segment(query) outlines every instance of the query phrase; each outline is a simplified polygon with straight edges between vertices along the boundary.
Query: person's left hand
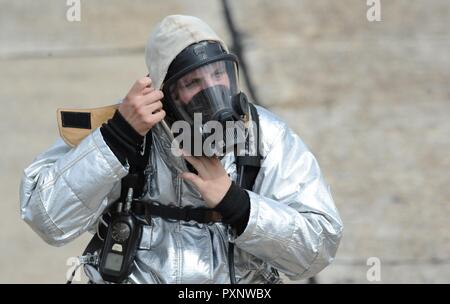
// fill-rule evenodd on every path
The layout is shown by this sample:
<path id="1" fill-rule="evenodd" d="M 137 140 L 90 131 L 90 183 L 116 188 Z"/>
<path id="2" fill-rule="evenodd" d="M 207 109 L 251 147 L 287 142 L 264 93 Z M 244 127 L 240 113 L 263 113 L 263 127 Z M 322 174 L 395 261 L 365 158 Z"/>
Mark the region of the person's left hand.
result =
<path id="1" fill-rule="evenodd" d="M 200 193 L 205 201 L 208 207 L 213 208 L 219 204 L 231 186 L 231 180 L 218 158 L 196 157 L 184 154 L 183 155 L 184 159 L 190 163 L 197 171 L 199 175 L 188 172 L 184 172 L 179 175 L 181 178 L 192 183 Z"/>

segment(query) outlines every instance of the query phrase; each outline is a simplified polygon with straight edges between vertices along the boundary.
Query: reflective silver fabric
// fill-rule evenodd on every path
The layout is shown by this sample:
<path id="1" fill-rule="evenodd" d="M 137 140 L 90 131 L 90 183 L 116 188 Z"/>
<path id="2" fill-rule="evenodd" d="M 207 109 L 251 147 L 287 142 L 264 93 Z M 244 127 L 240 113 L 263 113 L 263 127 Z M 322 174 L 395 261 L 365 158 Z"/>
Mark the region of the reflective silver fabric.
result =
<path id="1" fill-rule="evenodd" d="M 281 120 L 265 109 L 258 107 L 261 129 L 261 148 L 264 159 L 253 190 L 249 191 L 251 205 L 249 222 L 244 232 L 237 236 L 223 224 L 199 224 L 195 222 L 173 221 L 153 217 L 152 226 L 145 226 L 135 263 L 136 267 L 129 281 L 136 283 L 229 283 L 227 260 L 228 241 L 235 242 L 236 277 L 239 283 L 255 283 L 276 282 L 275 269 L 293 279 L 307 278 L 316 274 L 333 261 L 341 237 L 342 224 L 326 183 L 323 179 L 317 161 L 298 136 L 293 133 Z M 88 230 L 94 231 L 97 220 L 107 206 L 119 198 L 121 178 L 127 174 L 128 167 L 123 167 L 106 144 L 98 128 L 72 150 L 61 140 L 36 158 L 24 172 L 21 184 L 20 200 L 22 217 L 43 240 L 52 245 L 59 246 L 69 242 Z M 184 161 L 175 158 L 170 152 L 170 142 L 158 124 L 153 130 L 153 143 L 148 167 L 147 192 L 143 199 L 157 201 L 161 204 L 205 206 L 198 192 L 190 185 L 178 178 L 174 165 L 185 167 Z M 237 176 L 233 155 L 226 155 L 221 162 L 233 180 Z"/>

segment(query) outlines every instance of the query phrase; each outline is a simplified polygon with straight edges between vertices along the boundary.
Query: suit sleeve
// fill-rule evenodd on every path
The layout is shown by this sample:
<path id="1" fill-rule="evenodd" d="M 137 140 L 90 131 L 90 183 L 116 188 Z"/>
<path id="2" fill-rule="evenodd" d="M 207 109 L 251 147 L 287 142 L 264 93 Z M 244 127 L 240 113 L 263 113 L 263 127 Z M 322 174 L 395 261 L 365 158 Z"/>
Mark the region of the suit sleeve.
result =
<path id="1" fill-rule="evenodd" d="M 52 147 L 37 157 L 24 171 L 20 187 L 20 198 L 21 216 L 41 238 L 51 245 L 60 246 L 74 239 L 93 226 L 106 207 L 120 196 L 120 181 L 128 172 L 128 168 L 120 162 L 105 142 L 98 128 L 74 148 L 70 148 L 62 140 L 58 140 Z"/>
<path id="2" fill-rule="evenodd" d="M 285 274 L 291 279 L 297 280 L 313 276 L 333 261 L 341 238 L 343 226 L 338 212 L 334 203 L 328 187 L 323 178 L 317 160 L 297 135 L 284 124 L 280 124 L 275 138 L 263 160 L 262 166 L 256 180 L 253 191 L 248 191 L 250 198 L 250 214 L 247 226 L 242 234 L 231 236 L 231 240 L 241 249 L 261 259 Z"/>

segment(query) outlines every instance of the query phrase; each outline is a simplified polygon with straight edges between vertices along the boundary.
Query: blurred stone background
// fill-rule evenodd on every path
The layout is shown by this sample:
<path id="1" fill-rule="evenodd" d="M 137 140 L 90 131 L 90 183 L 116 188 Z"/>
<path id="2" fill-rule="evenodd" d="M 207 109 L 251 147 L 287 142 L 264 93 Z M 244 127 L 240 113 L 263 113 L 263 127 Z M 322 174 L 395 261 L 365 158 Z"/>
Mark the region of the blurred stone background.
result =
<path id="1" fill-rule="evenodd" d="M 343 0 L 339 1 L 309 0 L 248 1 L 229 0 L 234 20 L 243 35 L 244 57 L 261 103 L 287 121 L 316 155 L 344 221 L 344 236 L 335 262 L 316 277 L 319 283 L 369 283 L 367 259 L 374 256 L 381 261 L 381 283 L 450 283 L 450 88 L 450 3 L 446 0 L 409 0 L 381 1 L 381 22 L 369 22 L 366 17 L 369 8 L 364 0 Z M 58 136 L 56 125 L 56 107 L 91 107 L 107 105 L 124 96 L 135 79 L 147 74 L 143 55 L 148 33 L 167 14 L 190 14 L 202 18 L 230 43 L 231 38 L 224 18 L 221 1 L 179 0 L 154 1 L 81 0 L 81 22 L 67 22 L 67 1 L 0 0 L 0 125 L 1 135 L 0 185 L 3 209 L 0 224 L 0 283 L 63 283 L 70 265 L 66 265 L 68 258 L 80 254 L 90 238 L 88 234 L 61 248 L 52 247 L 43 242 L 19 217 L 18 191 L 22 171 L 36 155 L 51 145 Z"/>

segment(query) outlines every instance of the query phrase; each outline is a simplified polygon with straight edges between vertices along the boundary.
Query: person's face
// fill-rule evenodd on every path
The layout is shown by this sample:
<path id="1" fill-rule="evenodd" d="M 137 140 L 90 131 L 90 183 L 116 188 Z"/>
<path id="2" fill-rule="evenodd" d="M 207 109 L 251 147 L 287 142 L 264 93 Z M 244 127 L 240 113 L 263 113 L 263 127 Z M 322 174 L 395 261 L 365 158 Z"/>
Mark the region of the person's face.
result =
<path id="1" fill-rule="evenodd" d="M 192 97 L 201 91 L 209 87 L 217 85 L 222 85 L 230 88 L 230 81 L 226 69 L 224 61 L 215 62 L 199 68 L 187 74 L 178 80 L 176 86 L 176 90 L 178 94 L 178 98 L 181 103 L 187 104 L 191 101 Z"/>

